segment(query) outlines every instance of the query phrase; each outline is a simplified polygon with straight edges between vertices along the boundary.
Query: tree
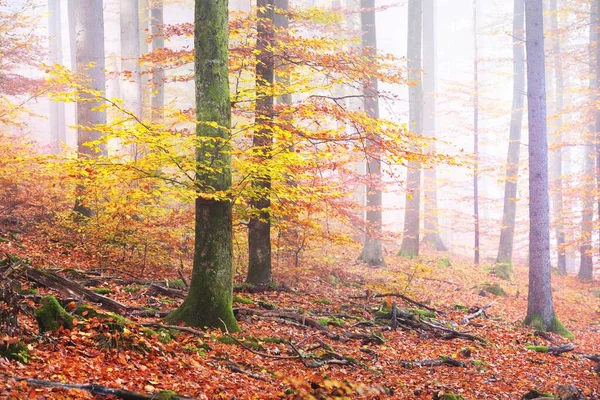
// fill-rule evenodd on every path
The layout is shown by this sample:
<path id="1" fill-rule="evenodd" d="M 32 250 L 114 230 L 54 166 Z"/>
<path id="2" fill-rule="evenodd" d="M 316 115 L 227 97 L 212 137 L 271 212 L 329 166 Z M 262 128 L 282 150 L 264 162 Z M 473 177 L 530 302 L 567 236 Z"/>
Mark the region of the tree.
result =
<path id="1" fill-rule="evenodd" d="M 240 331 L 232 311 L 233 267 L 232 202 L 229 192 L 232 184 L 230 147 L 231 111 L 228 70 L 228 0 L 205 1 L 195 0 L 194 44 L 196 107 L 196 135 L 198 142 L 196 175 L 197 197 L 195 201 L 195 243 L 192 275 L 188 294 L 182 305 L 165 318 L 170 323 L 184 322 L 190 326 L 218 328 L 231 332 Z"/>
<path id="2" fill-rule="evenodd" d="M 422 0 L 408 0 L 408 45 L 407 50 L 409 89 L 409 129 L 411 135 L 418 137 L 422 135 L 423 113 L 423 96 L 421 70 L 422 16 Z M 419 255 L 419 240 L 421 176 L 420 163 L 414 159 L 408 162 L 406 185 L 406 198 L 403 239 L 400 251 L 400 255 L 407 257 L 415 257 Z"/>
<path id="3" fill-rule="evenodd" d="M 596 53 L 598 44 L 598 34 L 600 26 L 600 17 L 598 17 L 599 7 L 600 1 L 594 0 L 591 2 L 590 17 L 589 47 L 591 71 L 589 84 L 590 90 L 590 103 L 592 104 L 594 124 L 590 124 L 589 129 L 584 134 L 584 143 L 585 147 L 584 156 L 585 159 L 584 164 L 583 204 L 581 230 L 580 260 L 580 266 L 578 276 L 580 280 L 588 280 L 593 278 L 593 262 L 592 245 L 593 223 L 594 199 L 595 156 L 594 139 L 597 135 L 595 124 L 598 118 L 597 115 L 599 112 L 597 105 L 598 97 L 597 93 L 598 89 Z"/>
<path id="4" fill-rule="evenodd" d="M 516 214 L 517 190 L 523 112 L 525 87 L 525 57 L 523 44 L 524 40 L 524 0 L 514 0 L 513 28 L 513 91 L 512 108 L 509 135 L 509 144 L 507 162 L 507 168 L 505 181 L 503 214 L 501 232 L 498 252 L 496 263 L 512 265 L 512 258 L 514 238 Z"/>
<path id="5" fill-rule="evenodd" d="M 554 185 L 553 202 L 553 210 L 557 244 L 557 266 L 558 270 L 561 275 L 566 275 L 566 256 L 564 248 L 565 240 L 565 231 L 563 219 L 563 183 L 562 179 L 563 171 L 563 148 L 558 144 L 552 154 L 551 179 Z M 562 131 L 563 95 L 564 91 L 563 72 L 560 38 L 558 35 L 552 42 L 554 61 L 555 85 L 555 107 L 557 115 L 553 132 L 554 134 L 554 143 L 559 144 L 562 142 Z M 550 27 L 553 32 L 559 32 L 556 0 L 550 0 Z"/>
<path id="6" fill-rule="evenodd" d="M 140 36 L 139 9 L 138 0 L 120 0 L 120 20 L 121 70 L 122 78 L 121 87 L 121 91 L 125 106 L 130 112 L 141 119 L 143 109 L 142 96 L 140 56 Z M 132 158 L 136 158 L 137 154 L 137 148 L 135 145 L 130 148 Z"/>
<path id="7" fill-rule="evenodd" d="M 162 66 L 160 63 L 156 63 L 153 67 L 152 74 L 152 86 L 154 92 L 152 98 L 152 116 L 154 120 L 158 120 L 162 119 L 164 112 L 164 71 Z M 163 24 L 163 10 L 164 4 L 163 0 L 152 0 L 151 7 L 151 22 L 152 44 L 152 50 L 154 51 L 164 48 L 164 38 L 160 31 L 161 27 Z"/>
<path id="8" fill-rule="evenodd" d="M 255 131 L 253 137 L 253 152 L 259 164 L 267 164 L 271 156 L 273 141 L 272 128 L 274 100 L 272 93 L 272 88 L 274 81 L 274 61 L 273 52 L 275 36 L 273 27 L 275 13 L 274 0 L 257 0 L 257 41 L 256 86 Z M 271 177 L 268 171 L 254 173 L 251 179 L 254 193 L 250 203 L 251 213 L 248 225 L 249 264 L 246 282 L 253 284 L 263 284 L 268 283 L 272 280 L 271 261 L 271 224 L 270 215 Z"/>
<path id="9" fill-rule="evenodd" d="M 423 126 L 424 136 L 435 139 L 436 135 L 436 100 L 435 96 L 436 88 L 436 48 L 435 31 L 436 5 L 434 0 L 423 0 L 423 67 L 424 71 L 423 84 L 423 99 L 424 103 Z M 431 166 L 424 169 L 424 229 L 425 233 L 423 241 L 430 244 L 438 251 L 448 251 L 442 240 L 439 233 L 438 218 L 437 189 L 437 175 L 435 166 Z M 431 153 L 435 153 L 435 141 L 429 147 Z"/>
<path id="10" fill-rule="evenodd" d="M 530 194 L 529 213 L 530 222 L 529 243 L 529 282 L 527 315 L 524 322 L 539 330 L 565 333 L 565 329 L 556 318 L 553 303 L 551 281 L 549 226 L 548 163 L 548 148 L 546 130 L 545 67 L 542 0 L 527 0 L 525 9 L 526 21 L 527 90 L 529 133 L 529 190 Z"/>
<path id="11" fill-rule="evenodd" d="M 49 60 L 50 64 L 62 64 L 62 45 L 61 22 L 61 13 L 60 0 L 48 0 L 48 5 L 49 13 L 48 17 L 49 35 Z M 61 150 L 61 145 L 66 142 L 65 106 L 63 102 L 53 102 L 50 103 L 50 114 L 49 112 L 50 121 L 51 135 L 54 142 L 54 146 L 53 151 L 58 154 Z"/>
<path id="12" fill-rule="evenodd" d="M 382 226 L 381 154 L 380 138 L 374 132 L 367 132 L 366 164 L 368 179 L 366 202 L 367 207 L 366 218 L 366 231 L 365 242 L 359 259 L 372 266 L 380 266 L 385 264 L 381 240 Z M 375 0 L 361 0 L 361 7 L 362 47 L 363 55 L 367 60 L 375 57 L 377 50 Z M 378 78 L 374 76 L 363 82 L 364 107 L 367 117 L 377 119 L 379 118 Z"/>
<path id="13" fill-rule="evenodd" d="M 474 263 L 478 266 L 480 259 L 480 229 L 479 206 L 479 119 L 479 91 L 478 52 L 477 29 L 477 0 L 473 0 L 473 41 L 474 57 L 473 61 L 474 73 L 473 117 L 473 129 L 474 151 L 474 172 L 473 179 L 474 199 L 473 203 L 474 209 Z"/>
<path id="14" fill-rule="evenodd" d="M 89 80 L 88 85 L 91 89 L 101 93 L 105 91 L 105 71 L 104 30 L 103 5 L 102 0 L 91 0 L 84 2 L 78 1 L 74 2 L 74 14 L 76 25 L 76 71 L 80 74 L 85 74 Z M 85 92 L 81 94 L 82 99 L 77 105 L 78 136 L 77 143 L 77 149 L 80 156 L 89 157 L 94 157 L 97 153 L 89 146 L 90 142 L 96 141 L 100 138 L 101 134 L 95 127 L 106 123 L 106 113 L 100 109 L 101 103 L 97 97 Z M 81 196 L 78 194 L 74 210 L 86 218 L 92 216 L 92 210 L 81 201 Z M 80 184 L 78 192 L 83 193 L 84 189 Z"/>

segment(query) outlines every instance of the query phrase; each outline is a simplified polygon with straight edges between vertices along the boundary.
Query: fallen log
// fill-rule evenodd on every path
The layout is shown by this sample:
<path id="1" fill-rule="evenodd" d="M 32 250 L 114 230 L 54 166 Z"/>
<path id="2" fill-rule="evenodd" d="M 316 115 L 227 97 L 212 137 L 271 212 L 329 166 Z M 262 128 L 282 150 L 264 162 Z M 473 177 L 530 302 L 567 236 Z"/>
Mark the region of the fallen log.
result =
<path id="1" fill-rule="evenodd" d="M 174 298 L 185 299 L 186 297 L 186 293 L 184 290 L 169 288 L 152 283 L 150 283 L 146 294 L 153 296 L 154 295 L 161 295 Z"/>
<path id="2" fill-rule="evenodd" d="M 478 307 L 475 311 L 470 314 L 463 317 L 462 321 L 465 325 L 469 323 L 472 319 L 476 318 L 482 314 L 487 317 L 486 310 L 495 304 L 495 302 L 492 302 L 482 307 Z"/>
<path id="3" fill-rule="evenodd" d="M 422 367 L 435 367 L 445 365 L 449 365 L 455 367 L 465 367 L 464 363 L 460 361 L 450 357 L 441 357 L 440 359 L 430 360 L 401 361 L 400 360 L 400 365 L 405 368 Z"/>
<path id="4" fill-rule="evenodd" d="M 154 394 L 146 394 L 134 392 L 122 389 L 117 389 L 95 384 L 76 384 L 27 378 L 14 376 L 4 373 L 0 373 L 3 376 L 8 379 L 12 379 L 19 382 L 24 381 L 29 385 L 43 387 L 57 388 L 74 389 L 86 391 L 94 395 L 111 396 L 124 400 L 155 400 L 161 398 L 161 396 L 170 395 L 168 398 L 176 400 L 194 400 L 194 398 L 176 394 L 170 391 L 165 391 Z"/>

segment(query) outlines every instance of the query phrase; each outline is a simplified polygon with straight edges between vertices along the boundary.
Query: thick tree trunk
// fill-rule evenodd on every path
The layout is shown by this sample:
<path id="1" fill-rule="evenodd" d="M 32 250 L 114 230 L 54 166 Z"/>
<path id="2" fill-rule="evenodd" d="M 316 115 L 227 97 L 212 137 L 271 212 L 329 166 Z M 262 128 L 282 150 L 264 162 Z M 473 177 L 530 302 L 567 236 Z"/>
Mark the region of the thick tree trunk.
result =
<path id="1" fill-rule="evenodd" d="M 152 100 L 152 114 L 153 120 L 161 120 L 164 115 L 164 70 L 162 64 L 158 63 L 153 65 L 152 82 L 153 93 Z M 152 41 L 152 50 L 154 51 L 164 47 L 164 37 L 160 33 L 160 26 L 164 24 L 163 17 L 163 11 L 164 7 L 163 0 L 153 0 L 151 8 L 151 32 L 153 36 Z"/>
<path id="2" fill-rule="evenodd" d="M 516 217 L 517 185 L 518 181 L 522 123 L 525 87 L 524 22 L 524 8 L 525 0 L 514 0 L 513 30 L 513 93 L 512 108 L 509 137 L 509 144 L 505 185 L 503 215 L 498 254 L 496 261 L 499 264 L 512 264 L 512 258 Z"/>
<path id="3" fill-rule="evenodd" d="M 270 93 L 274 82 L 274 59 L 272 50 L 275 43 L 273 26 L 274 20 L 274 0 L 257 0 L 257 45 L 256 88 L 255 129 L 253 140 L 255 162 L 264 167 L 271 157 L 273 141 L 272 129 L 274 98 Z M 271 250 L 271 232 L 270 209 L 271 176 L 268 172 L 254 173 L 251 178 L 253 190 L 253 197 L 250 202 L 251 214 L 248 225 L 249 260 L 247 282 L 253 284 L 263 284 L 272 281 Z"/>
<path id="4" fill-rule="evenodd" d="M 87 75 L 90 80 L 89 85 L 93 89 L 101 92 L 105 92 L 105 62 L 103 4 L 102 0 L 90 0 L 85 2 L 76 1 L 74 5 L 76 29 L 76 69 L 78 73 Z M 78 135 L 77 142 L 77 147 L 80 157 L 93 157 L 98 154 L 86 144 L 98 140 L 101 135 L 100 131 L 91 128 L 97 125 L 106 123 L 106 113 L 96 109 L 102 105 L 97 101 L 82 101 L 77 104 Z M 92 217 L 93 211 L 81 201 L 84 190 L 83 186 L 77 186 L 77 198 L 74 211 L 85 217 Z M 92 98 L 90 94 L 82 93 L 82 98 Z"/>
<path id="5" fill-rule="evenodd" d="M 408 42 L 407 47 L 408 69 L 408 79 L 411 85 L 409 89 L 409 129 L 413 135 L 418 136 L 422 135 L 423 113 L 423 101 L 421 53 L 422 33 L 422 0 L 408 0 Z M 420 202 L 421 178 L 420 162 L 410 161 L 408 165 L 406 184 L 407 191 L 406 196 L 403 238 L 399 255 L 407 257 L 415 257 L 419 255 Z"/>
<path id="6" fill-rule="evenodd" d="M 423 79 L 424 101 L 423 128 L 424 135 L 435 140 L 436 134 L 436 46 L 435 33 L 436 11 L 435 0 L 423 0 L 423 65 L 424 75 Z M 424 242 L 428 243 L 434 248 L 439 251 L 448 251 L 442 240 L 439 233 L 438 214 L 437 187 L 437 176 L 435 164 L 429 168 L 424 169 Z M 435 154 L 436 144 L 433 140 L 429 147 L 429 152 Z"/>
<path id="7" fill-rule="evenodd" d="M 61 22 L 61 11 L 60 0 L 48 0 L 48 7 L 49 13 L 48 17 L 49 35 L 49 64 L 63 64 Z M 65 109 L 64 103 L 60 102 L 50 101 L 50 111 L 49 115 L 52 141 L 53 142 L 52 151 L 56 154 L 60 153 L 62 148 L 66 141 L 66 132 Z"/>
<path id="8" fill-rule="evenodd" d="M 543 15 L 542 0 L 526 0 L 526 28 L 528 120 L 529 124 L 529 187 L 530 195 L 529 214 L 530 222 L 529 245 L 529 289 L 527 315 L 524 323 L 534 325 L 538 329 L 543 330 L 552 329 L 555 324 L 555 315 L 552 298 L 549 232 L 548 165 L 548 150 L 546 130 L 545 71 L 545 62 L 543 28 Z"/>
<path id="9" fill-rule="evenodd" d="M 197 121 L 216 123 L 218 127 L 199 123 L 196 128 L 196 134 L 200 142 L 196 155 L 199 166 L 197 170 L 197 185 L 200 191 L 205 191 L 212 187 L 215 191 L 227 191 L 231 189 L 231 170 L 230 139 L 231 117 L 228 71 L 228 0 L 215 0 L 211 1 L 195 0 L 195 35 L 194 42 Z M 188 295 L 181 306 L 166 317 L 167 321 L 172 324 L 183 322 L 190 326 L 218 328 L 231 332 L 239 331 L 239 327 L 234 317 L 232 308 L 233 270 L 232 201 L 227 198 L 207 199 L 199 196 L 196 200 L 194 262 Z M 208 165 L 218 166 L 220 171 L 212 172 L 201 167 Z M 215 139 L 224 145 L 214 146 Z"/>
<path id="10" fill-rule="evenodd" d="M 382 219 L 381 160 L 380 138 L 372 132 L 367 132 L 367 161 L 366 165 L 368 178 L 366 201 L 367 206 L 366 225 L 367 223 L 365 242 L 359 259 L 372 266 L 380 266 L 385 265 L 381 240 L 382 230 Z M 361 19 L 363 55 L 367 59 L 374 56 L 377 50 L 377 44 L 375 10 L 375 0 L 361 0 Z M 375 77 L 363 83 L 363 92 L 365 100 L 365 112 L 369 118 L 379 119 L 379 102 L 378 81 Z"/>
<path id="11" fill-rule="evenodd" d="M 474 262 L 477 266 L 480 261 L 480 228 L 479 205 L 479 118 L 479 87 L 478 64 L 477 22 L 477 0 L 473 0 L 473 25 L 474 71 L 474 84 L 473 107 L 473 129 L 474 151 L 474 173 L 473 177 L 474 199 L 473 205 L 474 207 Z"/>
<path id="12" fill-rule="evenodd" d="M 563 149 L 561 145 L 562 141 L 562 125 L 563 95 L 564 89 L 562 59 L 560 41 L 560 36 L 558 36 L 552 41 L 554 60 L 555 82 L 555 111 L 558 115 L 555 124 L 554 135 L 554 143 L 559 145 L 555 147 L 552 155 L 551 180 L 554 186 L 553 197 L 553 212 L 557 243 L 557 267 L 560 274 L 564 276 L 567 272 L 566 267 L 566 255 L 563 247 L 566 240 L 563 219 L 563 185 L 562 180 L 563 172 Z M 550 28 L 556 35 L 559 31 L 556 0 L 550 0 Z"/>
<path id="13" fill-rule="evenodd" d="M 594 122 L 584 134 L 584 143 L 585 147 L 584 156 L 584 178 L 583 190 L 584 188 L 581 233 L 580 258 L 581 261 L 578 276 L 580 280 L 588 280 L 593 278 L 593 262 L 592 243 L 594 202 L 595 176 L 595 158 L 594 139 L 597 135 Z M 598 83 L 596 77 L 596 47 L 598 44 L 598 30 L 600 27 L 598 15 L 600 0 L 595 0 L 591 2 L 590 15 L 590 39 L 589 37 L 591 74 L 590 83 L 590 103 L 596 111 L 593 113 L 595 122 L 598 111 L 596 106 L 598 99 L 597 93 L 598 89 Z"/>

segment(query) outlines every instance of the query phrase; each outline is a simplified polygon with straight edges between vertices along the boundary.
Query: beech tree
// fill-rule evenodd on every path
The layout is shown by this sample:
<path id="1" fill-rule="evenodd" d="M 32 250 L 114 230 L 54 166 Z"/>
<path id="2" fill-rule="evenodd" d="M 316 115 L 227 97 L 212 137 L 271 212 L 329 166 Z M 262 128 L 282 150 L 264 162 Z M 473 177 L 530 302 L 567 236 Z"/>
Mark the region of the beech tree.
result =
<path id="1" fill-rule="evenodd" d="M 274 99 L 271 93 L 274 80 L 274 61 L 273 50 L 275 37 L 273 28 L 275 15 L 274 0 L 257 0 L 257 43 L 256 84 L 255 130 L 253 137 L 254 156 L 266 162 L 271 156 L 273 141 L 272 128 Z M 246 282 L 253 284 L 264 284 L 272 281 L 271 260 L 271 235 L 270 206 L 271 176 L 268 172 L 261 174 L 255 173 L 251 178 L 254 192 L 250 203 L 251 215 L 248 224 L 248 239 L 249 257 L 248 272 Z"/>
<path id="2" fill-rule="evenodd" d="M 181 306 L 165 318 L 170 323 L 185 322 L 189 326 L 218 328 L 230 332 L 240 331 L 232 311 L 233 267 L 232 202 L 229 192 L 232 183 L 230 145 L 231 113 L 228 68 L 228 0 L 196 0 L 194 20 L 195 91 L 196 97 L 196 136 L 198 141 L 196 179 L 198 193 L 195 202 L 195 240 L 192 275 L 188 294 Z"/>
<path id="3" fill-rule="evenodd" d="M 422 32 L 422 0 L 408 0 L 408 44 L 407 51 L 408 65 L 409 95 L 409 130 L 412 135 L 417 137 L 422 135 L 423 113 L 423 99 L 421 54 Z M 414 159 L 408 163 L 406 185 L 406 198 L 403 237 L 399 255 L 407 257 L 415 257 L 419 255 L 420 196 L 421 184 L 421 170 L 420 163 Z"/>
<path id="4" fill-rule="evenodd" d="M 159 63 L 153 64 L 152 77 L 152 83 L 153 93 L 151 103 L 152 101 L 152 116 L 154 120 L 161 119 L 164 113 L 164 73 L 163 66 Z M 164 38 L 160 32 L 160 28 L 163 23 L 163 12 L 164 4 L 163 0 L 151 0 L 151 22 L 152 44 L 152 50 L 155 51 L 164 47 Z"/>
<path id="5" fill-rule="evenodd" d="M 512 266 L 512 258 L 516 217 L 517 187 L 519 168 L 520 149 L 525 87 L 525 65 L 524 42 L 524 0 L 514 0 L 513 28 L 513 94 L 511 118 L 509 132 L 509 142 L 506 177 L 505 179 L 503 212 L 501 232 L 498 252 L 496 263 Z"/>
<path id="6" fill-rule="evenodd" d="M 558 320 L 555 314 L 552 295 L 551 278 L 549 227 L 548 148 L 546 126 L 545 55 L 544 53 L 543 14 L 542 0 L 527 0 L 525 8 L 526 22 L 527 88 L 529 135 L 529 190 L 530 194 L 529 211 L 530 224 L 529 241 L 529 269 L 528 302 L 527 313 L 525 323 L 534 326 L 537 330 L 565 333 L 566 329 Z"/>
<path id="7" fill-rule="evenodd" d="M 380 266 L 385 264 L 381 240 L 382 228 L 382 221 L 381 158 L 381 152 L 378 135 L 367 131 L 367 160 L 366 165 L 368 180 L 366 199 L 367 210 L 366 215 L 366 232 L 364 245 L 359 259 L 370 265 Z M 374 57 L 377 51 L 375 0 L 361 0 L 361 19 L 363 56 L 368 59 Z M 379 119 L 379 105 L 378 80 L 373 76 L 370 80 L 366 80 L 363 84 L 364 105 L 367 116 L 375 119 Z"/>
<path id="8" fill-rule="evenodd" d="M 436 47 L 435 32 L 436 10 L 435 0 L 423 0 L 423 67 L 424 71 L 423 84 L 423 99 L 424 103 L 423 130 L 425 136 L 431 138 L 435 139 L 436 135 Z M 424 236 L 423 241 L 430 244 L 438 251 L 448 251 L 442 240 L 439 233 L 437 191 L 437 175 L 435 166 L 433 165 L 424 169 Z M 429 148 L 430 153 L 435 153 L 435 140 Z"/>
<path id="9" fill-rule="evenodd" d="M 120 29 L 121 51 L 122 95 L 127 109 L 135 115 L 141 118 L 142 110 L 142 98 L 141 75 L 139 60 L 140 56 L 140 34 L 139 13 L 138 0 L 120 0 Z"/>
<path id="10" fill-rule="evenodd" d="M 50 64 L 62 64 L 62 44 L 61 21 L 61 8 L 59 0 L 49 0 L 48 3 L 49 51 L 49 60 Z M 50 104 L 50 111 L 49 116 L 51 135 L 53 143 L 53 151 L 58 154 L 61 150 L 61 147 L 66 141 L 65 103 L 61 102 L 56 102 L 52 101 Z"/>
<path id="11" fill-rule="evenodd" d="M 474 211 L 473 215 L 474 219 L 474 263 L 478 266 L 480 259 L 480 229 L 479 206 L 479 91 L 478 52 L 477 29 L 477 0 L 473 0 L 473 44 L 474 56 L 473 61 L 474 73 L 473 116 L 473 147 L 474 153 L 473 196 L 474 200 L 473 203 Z"/>

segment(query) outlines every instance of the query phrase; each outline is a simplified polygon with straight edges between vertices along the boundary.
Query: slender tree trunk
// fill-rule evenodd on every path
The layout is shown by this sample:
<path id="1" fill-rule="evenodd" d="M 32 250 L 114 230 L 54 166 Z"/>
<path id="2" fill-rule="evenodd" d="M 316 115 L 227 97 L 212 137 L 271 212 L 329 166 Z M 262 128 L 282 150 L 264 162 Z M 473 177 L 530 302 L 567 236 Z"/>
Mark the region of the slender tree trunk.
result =
<path id="1" fill-rule="evenodd" d="M 270 93 L 274 82 L 274 60 L 272 50 L 274 46 L 274 0 L 257 0 L 257 44 L 256 89 L 255 129 L 253 140 L 255 162 L 264 167 L 270 158 L 273 144 L 272 128 L 274 99 Z M 253 197 L 250 202 L 251 214 L 248 226 L 249 262 L 246 282 L 253 284 L 264 284 L 272 281 L 271 252 L 271 244 L 270 235 L 271 231 L 270 208 L 271 177 L 269 172 L 258 172 L 251 177 L 253 189 Z"/>
<path id="2" fill-rule="evenodd" d="M 139 0 L 139 48 L 140 56 L 147 54 L 149 52 L 148 35 L 150 24 L 150 0 Z M 146 118 L 145 114 L 147 110 L 149 102 L 149 92 L 147 91 L 149 80 L 147 72 L 148 68 L 144 66 L 140 66 L 142 95 L 142 118 Z"/>
<path id="3" fill-rule="evenodd" d="M 596 170 L 597 188 L 599 194 L 600 192 L 600 110 L 596 109 L 595 117 L 596 141 Z M 596 47 L 595 67 L 596 67 L 595 75 L 596 81 L 596 86 L 597 90 L 600 89 L 600 39 Z M 600 17 L 597 13 L 597 17 L 594 23 L 595 28 L 596 26 L 597 37 L 600 38 Z M 598 205 L 599 221 L 600 219 L 600 195 L 598 195 Z M 600 13 L 600 4 L 597 4 L 597 8 L 599 15 Z M 597 3 L 599 1 L 593 0 Z"/>
<path id="4" fill-rule="evenodd" d="M 553 143 L 557 145 L 552 153 L 551 180 L 554 186 L 553 195 L 553 210 L 557 244 L 557 267 L 560 274 L 564 276 L 567 272 L 566 267 L 566 256 L 564 246 L 566 239 L 563 218 L 563 185 L 562 178 L 564 171 L 563 171 L 562 124 L 563 100 L 564 85 L 563 80 L 563 71 L 561 55 L 560 37 L 556 37 L 552 42 L 554 57 L 555 85 L 555 110 L 558 115 L 553 130 Z M 556 0 L 550 0 L 550 29 L 557 34 L 559 31 Z"/>
<path id="5" fill-rule="evenodd" d="M 408 0 L 408 42 L 407 47 L 408 69 L 408 79 L 411 85 L 409 89 L 409 129 L 414 136 L 421 136 L 423 120 L 423 101 L 421 53 L 422 35 L 422 0 Z M 419 255 L 420 204 L 421 176 L 420 163 L 416 161 L 410 161 L 408 165 L 406 184 L 406 200 L 403 239 L 399 255 L 407 257 L 415 257 Z"/>
<path id="6" fill-rule="evenodd" d="M 154 120 L 161 120 L 164 115 L 164 70 L 162 64 L 158 63 L 153 65 L 152 82 L 153 91 L 152 102 L 152 116 Z M 153 36 L 152 41 L 152 50 L 155 51 L 158 49 L 164 48 L 164 38 L 160 33 L 160 26 L 164 24 L 163 17 L 163 11 L 164 7 L 163 0 L 153 0 L 151 8 L 151 31 Z"/>
<path id="7" fill-rule="evenodd" d="M 519 165 L 525 86 L 524 22 L 524 8 L 525 0 L 514 0 L 513 29 L 513 95 L 510 127 L 506 177 L 505 182 L 503 216 L 498 255 L 496 260 L 497 264 L 507 264 L 512 265 L 512 258 L 516 217 L 517 188 L 519 169 Z"/>
<path id="8" fill-rule="evenodd" d="M 423 127 L 424 135 L 435 140 L 436 134 L 436 41 L 435 37 L 436 7 L 435 0 L 423 0 L 423 65 L 424 75 L 423 79 L 424 101 Z M 448 251 L 439 234 L 438 213 L 437 188 L 437 176 L 435 164 L 429 168 L 424 168 L 424 229 L 425 233 L 423 241 L 430 244 L 434 248 L 439 251 Z M 429 152 L 435 154 L 436 144 L 433 140 L 429 147 Z"/>
<path id="9" fill-rule="evenodd" d="M 598 45 L 598 30 L 600 27 L 598 13 L 600 0 L 593 0 L 591 4 L 590 13 L 590 32 L 589 45 L 591 70 L 590 87 L 590 103 L 593 107 L 594 111 L 594 124 L 589 127 L 588 131 L 584 133 L 585 156 L 584 169 L 583 199 L 582 222 L 581 227 L 580 266 L 578 277 L 582 280 L 586 280 L 593 279 L 593 265 L 592 242 L 593 227 L 595 172 L 595 156 L 594 139 L 597 135 L 595 123 L 597 118 L 598 110 L 596 106 L 598 99 L 598 84 L 596 76 L 597 72 L 596 59 L 596 48 Z"/>
<path id="10" fill-rule="evenodd" d="M 69 32 L 69 37 L 70 59 L 71 67 L 72 71 L 76 71 L 77 66 L 76 57 L 76 21 L 75 12 L 76 14 L 75 5 L 75 0 L 68 0 L 67 3 L 68 18 Z"/>
<path id="11" fill-rule="evenodd" d="M 61 23 L 61 11 L 60 0 L 48 0 L 49 19 L 48 23 L 49 29 L 49 61 L 51 65 L 63 63 Z M 66 143 L 66 138 L 65 103 L 50 101 L 50 111 L 49 115 L 50 119 L 51 135 L 53 143 L 53 152 L 57 154 L 61 152 L 61 148 Z"/>
<path id="12" fill-rule="evenodd" d="M 477 0 L 473 0 L 473 35 L 474 57 L 474 84 L 473 107 L 474 155 L 474 173 L 473 177 L 474 199 L 473 206 L 474 204 L 474 262 L 477 266 L 480 261 L 480 228 L 479 205 L 479 118 L 479 88 L 478 65 L 477 21 Z"/>
<path id="13" fill-rule="evenodd" d="M 530 195 L 529 214 L 530 222 L 529 245 L 529 286 L 527 316 L 524 323 L 533 325 L 538 329 L 551 331 L 555 324 L 555 315 L 552 298 L 549 229 L 548 163 L 548 150 L 546 130 L 545 71 L 545 62 L 543 28 L 543 15 L 542 0 L 526 0 L 526 33 L 528 105 L 529 139 L 529 187 Z"/>
<path id="14" fill-rule="evenodd" d="M 198 121 L 215 123 L 217 127 L 201 123 L 197 124 L 196 133 L 200 143 L 196 155 L 199 165 L 196 176 L 199 193 L 212 188 L 216 191 L 229 191 L 232 183 L 230 145 L 231 114 L 228 71 L 228 0 L 195 0 L 195 31 L 194 43 L 195 65 L 196 113 Z M 188 294 L 182 305 L 165 318 L 170 323 L 185 322 L 188 326 L 218 328 L 230 332 L 240 331 L 232 310 L 233 268 L 232 201 L 226 198 L 207 199 L 199 196 L 196 200 L 194 261 L 192 275 Z M 219 165 L 219 171 L 208 171 L 202 167 L 208 165 Z M 222 145 L 214 146 L 215 139 Z"/>
<path id="15" fill-rule="evenodd" d="M 367 161 L 366 165 L 368 177 L 367 193 L 366 198 L 367 209 L 366 224 L 367 224 L 365 242 L 359 259 L 372 266 L 381 266 L 385 264 L 384 260 L 381 240 L 382 230 L 382 221 L 381 158 L 380 139 L 375 133 L 367 132 Z M 376 21 L 375 14 L 375 0 L 361 0 L 361 13 L 362 41 L 363 56 L 368 59 L 373 57 L 377 51 Z M 379 101 L 378 82 L 377 78 L 372 78 L 368 81 L 363 82 L 363 93 L 365 97 L 365 112 L 369 118 L 379 119 Z"/>

